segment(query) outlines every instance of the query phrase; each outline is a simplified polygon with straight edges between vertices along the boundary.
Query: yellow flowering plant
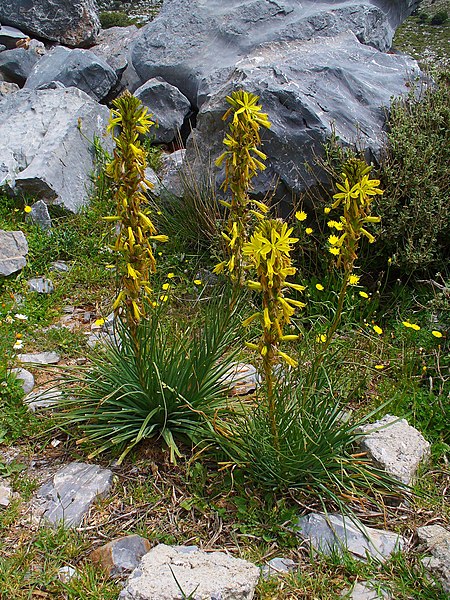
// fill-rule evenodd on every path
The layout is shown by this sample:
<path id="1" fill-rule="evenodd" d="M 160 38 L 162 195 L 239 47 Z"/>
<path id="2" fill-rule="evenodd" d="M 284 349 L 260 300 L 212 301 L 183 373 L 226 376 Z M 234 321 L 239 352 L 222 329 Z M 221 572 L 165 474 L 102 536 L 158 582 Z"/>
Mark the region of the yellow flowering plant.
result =
<path id="1" fill-rule="evenodd" d="M 268 207 L 263 203 L 250 198 L 249 193 L 252 186 L 251 182 L 255 175 L 266 168 L 264 162 L 267 157 L 259 148 L 261 144 L 260 131 L 261 127 L 270 128 L 271 124 L 266 113 L 262 113 L 262 107 L 258 103 L 259 97 L 243 90 L 238 90 L 225 98 L 230 107 L 223 116 L 224 122 L 230 118 L 229 131 L 226 135 L 224 142 L 226 149 L 216 161 L 216 165 L 220 166 L 225 162 L 225 178 L 222 187 L 224 191 L 230 190 L 231 196 L 230 201 L 221 200 L 221 204 L 228 208 L 228 218 L 226 229 L 222 234 L 227 250 L 227 259 L 219 263 L 215 268 L 216 273 L 226 271 L 238 287 L 243 283 L 244 274 L 242 249 L 248 238 L 249 223 L 252 217 L 261 220 L 268 211 Z"/>
<path id="2" fill-rule="evenodd" d="M 167 241 L 167 236 L 157 234 L 156 228 L 150 218 L 144 192 L 153 185 L 145 178 L 146 160 L 146 153 L 140 142 L 140 135 L 148 133 L 150 128 L 154 124 L 141 102 L 126 91 L 122 96 L 113 101 L 108 131 L 112 133 L 115 144 L 113 159 L 107 165 L 106 172 L 112 182 L 116 207 L 116 215 L 104 217 L 105 220 L 117 224 L 117 237 L 113 249 L 122 255 L 120 290 L 113 304 L 113 308 L 116 315 L 123 310 L 132 335 L 145 311 L 144 299 L 151 297 L 150 274 L 155 272 L 156 266 L 152 245 L 155 241 L 163 242 Z"/>

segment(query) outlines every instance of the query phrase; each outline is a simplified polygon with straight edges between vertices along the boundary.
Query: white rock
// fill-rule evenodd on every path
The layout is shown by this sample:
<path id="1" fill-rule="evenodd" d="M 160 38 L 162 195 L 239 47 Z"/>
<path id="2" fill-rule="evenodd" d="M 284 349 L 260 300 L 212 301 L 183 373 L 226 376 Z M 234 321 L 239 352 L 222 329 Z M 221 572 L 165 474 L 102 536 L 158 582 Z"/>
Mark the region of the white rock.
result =
<path id="1" fill-rule="evenodd" d="M 54 364 L 58 363 L 60 359 L 60 355 L 55 352 L 44 352 L 40 353 L 36 353 L 20 354 L 17 357 L 19 361 L 23 363 L 46 364 Z"/>
<path id="2" fill-rule="evenodd" d="M 5 508 L 9 506 L 12 496 L 12 491 L 11 487 L 1 480 L 0 481 L 0 508 Z"/>
<path id="3" fill-rule="evenodd" d="M 419 543 L 419 550 L 428 552 L 431 556 L 424 559 L 424 565 L 431 571 L 432 571 L 441 582 L 446 593 L 450 594 L 450 531 L 439 525 L 431 525 L 418 528 L 416 533 Z"/>
<path id="4" fill-rule="evenodd" d="M 383 589 L 374 582 L 358 582 L 350 589 L 345 589 L 341 595 L 346 599 L 351 600 L 390 600 L 392 597 L 390 593 Z"/>
<path id="5" fill-rule="evenodd" d="M 22 269 L 26 264 L 26 259 L 25 257 L 28 252 L 28 245 L 25 237 L 22 231 L 8 231 L 0 230 L 0 276 L 7 276 Z M 0 187 L 2 184 L 2 174 L 3 168 L 0 159 Z"/>
<path id="6" fill-rule="evenodd" d="M 380 420 L 372 424 L 366 425 L 360 430 L 367 433 L 360 442 L 361 450 L 366 453 L 375 465 L 403 483 L 410 484 L 421 462 L 427 459 L 430 453 L 430 445 L 418 430 L 408 424 L 406 420 L 391 415 L 387 415 Z"/>
<path id="7" fill-rule="evenodd" d="M 24 398 L 24 402 L 28 405 L 30 411 L 34 412 L 39 409 L 49 408 L 57 404 L 59 400 L 62 396 L 62 392 L 53 388 L 48 390 L 38 390 L 29 394 Z"/>
<path id="8" fill-rule="evenodd" d="M 35 380 L 33 374 L 27 370 L 22 368 L 14 368 L 10 371 L 15 374 L 17 379 L 20 380 L 25 394 L 29 394 L 34 387 Z"/>
<path id="9" fill-rule="evenodd" d="M 191 593 L 195 600 L 249 600 L 253 598 L 259 575 L 259 568 L 247 561 L 233 557 L 221 552 L 208 553 L 198 550 L 187 552 L 183 552 L 176 548 L 160 544 L 143 557 L 137 569 L 133 571 L 124 589 L 119 596 L 120 600 L 175 600 L 180 598 L 180 589 L 177 582 L 187 598 Z"/>

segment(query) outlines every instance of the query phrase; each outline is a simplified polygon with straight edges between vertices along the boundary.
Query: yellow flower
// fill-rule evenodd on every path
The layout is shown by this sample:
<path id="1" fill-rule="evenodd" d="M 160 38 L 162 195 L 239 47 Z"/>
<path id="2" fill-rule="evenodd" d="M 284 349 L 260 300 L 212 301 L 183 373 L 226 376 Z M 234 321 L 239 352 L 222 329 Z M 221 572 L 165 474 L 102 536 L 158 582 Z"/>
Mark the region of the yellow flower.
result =
<path id="1" fill-rule="evenodd" d="M 272 322 L 270 319 L 269 312 L 268 308 L 264 308 L 263 315 L 264 322 L 264 326 L 266 329 L 270 329 L 271 324 L 272 326 Z"/>
<path id="2" fill-rule="evenodd" d="M 200 286 L 202 283 L 202 281 L 198 279 L 196 279 L 193 281 L 195 285 Z"/>
<path id="3" fill-rule="evenodd" d="M 167 302 L 167 301 L 169 297 L 168 295 L 161 295 L 159 299 L 163 302 Z"/>
<path id="4" fill-rule="evenodd" d="M 170 279 L 174 278 L 175 276 L 176 275 L 172 272 L 170 272 L 169 274 L 168 272 L 167 278 Z"/>
<path id="5" fill-rule="evenodd" d="M 24 212 L 26 213 L 30 213 L 32 210 L 31 206 L 27 205 L 24 208 Z"/>
<path id="6" fill-rule="evenodd" d="M 340 254 L 340 252 L 339 248 L 334 247 L 330 247 L 332 248 L 329 248 L 329 252 L 334 255 L 336 256 Z"/>
<path id="7" fill-rule="evenodd" d="M 325 343 L 327 339 L 327 336 L 325 334 L 321 334 L 316 337 L 316 342 L 321 343 Z"/>
<path id="8" fill-rule="evenodd" d="M 353 274 L 352 273 L 349 277 L 349 285 L 354 286 L 358 285 L 360 278 L 361 277 Z"/>
<path id="9" fill-rule="evenodd" d="M 444 335 L 440 332 L 436 330 L 434 330 L 431 332 L 434 337 L 438 338 L 442 338 L 443 336 Z"/>
<path id="10" fill-rule="evenodd" d="M 329 244 L 335 246 L 333 245 L 338 245 L 339 241 L 339 239 L 338 237 L 334 235 L 330 235 L 328 239 Z"/>
<path id="11" fill-rule="evenodd" d="M 303 211 L 298 211 L 295 213 L 295 217 L 298 221 L 302 221 L 306 220 L 307 216 L 307 214 Z"/>
<path id="12" fill-rule="evenodd" d="M 324 286 L 322 284 L 318 283 L 315 286 L 317 290 L 322 291 L 324 290 Z"/>
<path id="13" fill-rule="evenodd" d="M 278 351 L 278 355 L 290 366 L 294 368 L 295 368 L 298 366 L 298 362 L 291 357 L 285 353 L 279 350 Z"/>
<path id="14" fill-rule="evenodd" d="M 95 325 L 98 326 L 103 326 L 105 322 L 105 319 L 101 318 L 97 319 L 96 318 Z"/>
<path id="15" fill-rule="evenodd" d="M 331 208 L 329 207 L 325 207 L 324 209 L 324 213 L 327 214 L 329 214 L 331 212 Z"/>
<path id="16" fill-rule="evenodd" d="M 416 324 L 411 324 L 411 328 L 416 331 L 420 330 L 420 326 Z"/>
<path id="17" fill-rule="evenodd" d="M 305 231 L 306 234 L 309 235 L 313 233 L 313 229 L 311 228 L 306 228 Z"/>
<path id="18" fill-rule="evenodd" d="M 385 367 L 385 365 L 381 364 L 377 364 L 376 366 L 375 364 L 375 369 L 379 370 L 383 370 Z"/>
<path id="19" fill-rule="evenodd" d="M 330 228 L 334 228 L 339 231 L 342 231 L 344 226 L 343 225 L 341 222 L 338 222 L 334 220 L 330 220 L 332 221 L 328 221 L 327 226 Z"/>
<path id="20" fill-rule="evenodd" d="M 168 290 L 170 288 L 170 284 L 169 283 L 165 283 L 162 285 L 162 289 L 164 290 Z"/>
<path id="21" fill-rule="evenodd" d="M 369 298 L 369 295 L 364 291 L 359 291 L 359 295 L 364 298 L 367 299 Z"/>
<path id="22" fill-rule="evenodd" d="M 381 335 L 383 332 L 382 328 L 377 325 L 375 325 L 374 324 L 373 329 L 378 335 Z"/>

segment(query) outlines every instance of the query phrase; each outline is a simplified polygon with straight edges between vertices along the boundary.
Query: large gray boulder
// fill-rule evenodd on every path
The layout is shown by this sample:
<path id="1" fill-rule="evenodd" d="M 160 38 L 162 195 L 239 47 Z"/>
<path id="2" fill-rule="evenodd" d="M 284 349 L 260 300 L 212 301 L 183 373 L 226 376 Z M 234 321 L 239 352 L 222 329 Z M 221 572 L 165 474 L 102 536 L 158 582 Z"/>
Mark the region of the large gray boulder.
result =
<path id="1" fill-rule="evenodd" d="M 27 88 L 37 89 L 51 82 L 60 82 L 66 87 L 75 87 L 89 94 L 94 100 L 101 101 L 106 97 L 117 82 L 117 76 L 115 72 L 106 61 L 88 50 L 75 49 L 71 50 L 61 46 L 57 46 L 47 53 L 34 68 L 27 79 L 25 86 Z"/>
<path id="2" fill-rule="evenodd" d="M 0 73 L 3 77 L 5 81 L 11 82 L 23 86 L 30 73 L 41 56 L 35 52 L 36 51 L 23 48 L 14 48 L 16 49 L 7 50 L 0 53 Z"/>
<path id="3" fill-rule="evenodd" d="M 37 90 L 24 89 L 0 99 L 0 186 L 4 185 L 12 191 L 25 191 L 51 204 L 58 204 L 73 212 L 78 211 L 87 201 L 91 184 L 90 176 L 94 168 L 92 142 L 95 136 L 101 139 L 104 146 L 110 147 L 111 142 L 102 137 L 109 118 L 109 112 L 107 108 L 98 104 L 82 91 L 74 88 L 66 89 Z"/>
<path id="4" fill-rule="evenodd" d="M 0 4 L 0 22 L 17 27 L 29 34 L 45 39 L 58 42 L 73 47 L 88 47 L 94 43 L 100 29 L 100 25 L 94 0 L 2 0 Z"/>
<path id="5" fill-rule="evenodd" d="M 238 0 L 226 3 L 221 0 L 166 0 L 158 17 L 141 30 L 132 48 L 133 66 L 143 83 L 158 76 L 177 88 L 189 99 L 194 110 L 198 109 L 197 130 L 187 152 L 187 163 L 195 165 L 191 172 L 205 173 L 214 159 L 221 155 L 224 126 L 221 118 L 226 109 L 225 95 L 236 89 L 244 88 L 261 96 L 263 106 L 273 124 L 272 130 L 264 133 L 264 150 L 268 155 L 268 169 L 255 181 L 255 192 L 263 194 L 278 180 L 277 196 L 290 198 L 317 183 L 316 178 L 305 166 L 321 153 L 322 145 L 334 127 L 343 144 L 357 143 L 369 156 L 377 154 L 382 143 L 386 109 L 392 97 L 405 93 L 407 77 L 419 74 L 417 63 L 407 57 L 385 53 L 391 46 L 395 28 L 416 8 L 416 0 Z M 160 102 L 170 102 L 162 95 Z"/>
<path id="6" fill-rule="evenodd" d="M 89 50 L 107 62 L 115 71 L 118 77 L 121 77 L 131 62 L 130 49 L 132 41 L 137 37 L 139 30 L 135 25 L 125 27 L 112 27 L 101 31 L 96 41 L 96 45 Z"/>
<path id="7" fill-rule="evenodd" d="M 25 237 L 22 231 L 8 231 L 0 230 L 0 276 L 7 276 L 22 269 L 26 264 L 26 255 L 28 252 L 28 245 Z M 1 172 L 1 163 L 0 165 L 0 174 Z"/>

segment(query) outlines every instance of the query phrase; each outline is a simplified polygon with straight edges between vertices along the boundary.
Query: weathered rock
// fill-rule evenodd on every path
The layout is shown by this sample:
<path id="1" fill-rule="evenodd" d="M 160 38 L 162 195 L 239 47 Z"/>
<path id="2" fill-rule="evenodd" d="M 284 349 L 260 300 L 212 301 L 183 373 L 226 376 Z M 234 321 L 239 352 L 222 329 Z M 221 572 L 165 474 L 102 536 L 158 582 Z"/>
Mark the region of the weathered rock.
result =
<path id="1" fill-rule="evenodd" d="M 84 47 L 92 45 L 95 41 L 100 29 L 100 24 L 97 13 L 94 0 L 2 0 L 0 7 L 0 22 L 20 28 L 25 32 L 47 40 L 55 41 L 68 46 L 77 46 Z"/>
<path id="2" fill-rule="evenodd" d="M 28 405 L 29 410 L 32 412 L 42 409 L 50 408 L 56 405 L 62 396 L 62 391 L 54 389 L 48 390 L 38 390 L 34 392 L 29 393 L 24 399 L 24 403 Z"/>
<path id="3" fill-rule="evenodd" d="M 17 356 L 18 360 L 22 363 L 47 364 L 56 364 L 60 361 L 60 356 L 55 352 L 43 352 L 41 353 L 34 353 L 20 354 Z"/>
<path id="4" fill-rule="evenodd" d="M 295 571 L 298 565 L 292 559 L 280 557 L 276 557 L 267 562 L 268 563 L 261 567 L 261 576 L 266 579 L 293 572 Z"/>
<path id="5" fill-rule="evenodd" d="M 95 100 L 100 101 L 106 97 L 117 82 L 117 76 L 115 72 L 104 59 L 97 56 L 89 50 L 69 49 L 61 46 L 57 46 L 47 53 L 33 68 L 25 84 L 26 88 L 36 89 L 53 81 L 58 81 L 66 87 L 75 87 L 85 92 Z"/>
<path id="6" fill-rule="evenodd" d="M 42 294 L 51 294 L 54 290 L 54 286 L 52 281 L 44 277 L 40 277 L 36 278 L 28 279 L 28 288 L 30 292 L 34 292 Z"/>
<path id="7" fill-rule="evenodd" d="M 28 252 L 28 245 L 25 237 L 22 231 L 8 231 L 0 230 L 0 276 L 7 276 L 22 269 L 26 264 L 26 259 L 25 257 Z M 0 180 L 1 178 L 1 170 L 2 166 L 0 162 Z"/>
<path id="8" fill-rule="evenodd" d="M 351 600 L 390 600 L 392 597 L 390 593 L 382 588 L 374 582 L 358 582 L 350 589 L 344 590 L 341 595 L 346 599 Z"/>
<path id="9" fill-rule="evenodd" d="M 253 365 L 245 363 L 233 363 L 228 372 L 221 379 L 225 385 L 230 388 L 230 393 L 235 396 L 247 395 L 254 392 L 259 383 L 260 379 L 256 369 Z"/>
<path id="10" fill-rule="evenodd" d="M 424 565 L 439 579 L 446 593 L 450 594 L 450 532 L 441 526 L 437 525 L 431 525 L 418 528 L 416 533 L 419 543 L 419 550 L 429 553 L 432 557 L 425 557 L 423 560 Z"/>
<path id="11" fill-rule="evenodd" d="M 0 71 L 5 81 L 18 84 L 20 86 L 24 85 L 34 66 L 41 57 L 32 50 L 21 48 L 17 48 L 15 49 L 7 50 L 0 53 Z"/>
<path id="12" fill-rule="evenodd" d="M 150 167 L 145 168 L 145 176 L 146 180 L 150 182 L 154 186 L 150 188 L 152 194 L 158 197 L 161 192 L 161 181 L 156 172 Z"/>
<path id="13" fill-rule="evenodd" d="M 0 479 L 0 509 L 3 508 L 7 508 L 9 505 L 11 501 L 12 497 L 13 494 L 12 489 L 4 480 Z"/>
<path id="14" fill-rule="evenodd" d="M 51 230 L 52 225 L 52 221 L 46 204 L 43 200 L 39 200 L 33 204 L 31 208 L 31 211 L 27 217 L 31 222 L 39 226 L 42 230 L 47 231 Z"/>
<path id="15" fill-rule="evenodd" d="M 183 166 L 186 154 L 186 149 L 181 149 L 171 153 L 162 155 L 162 168 L 161 191 L 161 195 L 167 194 L 181 198 L 185 191 L 183 170 Z"/>
<path id="16" fill-rule="evenodd" d="M 21 88 L 16 84 L 8 82 L 0 81 L 0 97 L 13 93 L 19 90 Z"/>
<path id="17" fill-rule="evenodd" d="M 56 525 L 63 523 L 65 527 L 76 527 L 80 523 L 94 501 L 107 495 L 112 483 L 112 472 L 108 469 L 104 469 L 96 465 L 81 463 L 71 463 L 58 471 L 49 482 L 43 485 L 38 491 L 37 496 L 42 503 L 40 511 L 44 520 Z"/>
<path id="18" fill-rule="evenodd" d="M 405 540 L 399 535 L 392 532 L 366 527 L 355 518 L 345 517 L 338 514 L 331 514 L 325 515 L 317 513 L 312 513 L 299 519 L 294 527 L 302 538 L 309 541 L 314 550 L 327 554 L 346 550 L 359 560 L 363 560 L 370 556 L 382 561 L 388 558 L 394 551 L 401 550 L 405 544 Z"/>
<path id="19" fill-rule="evenodd" d="M 430 453 L 430 445 L 418 430 L 408 424 L 406 420 L 391 415 L 387 415 L 380 420 L 372 424 L 366 425 L 360 429 L 368 434 L 360 440 L 361 450 L 365 452 L 375 465 L 405 484 L 410 484 L 421 462 L 427 459 Z"/>
<path id="20" fill-rule="evenodd" d="M 151 133 L 155 138 L 155 143 L 169 143 L 178 136 L 184 121 L 187 116 L 191 111 L 190 102 L 177 88 L 167 83 L 161 78 L 152 78 L 136 90 L 134 94 L 149 110 L 152 115 L 152 120 L 156 121 L 157 127 L 152 128 Z"/>
<path id="21" fill-rule="evenodd" d="M 138 568 L 131 575 L 125 587 L 120 594 L 120 600 L 175 600 L 180 598 L 180 589 L 177 584 L 182 588 L 186 596 L 192 593 L 195 599 L 210 600 L 226 599 L 231 600 L 252 600 L 259 575 L 259 569 L 250 562 L 235 558 L 221 552 L 206 553 L 200 550 L 185 553 L 179 549 L 160 544 L 143 557 Z"/>
<path id="22" fill-rule="evenodd" d="M 27 370 L 22 368 L 12 368 L 11 371 L 21 383 L 25 394 L 29 394 L 33 390 L 35 382 L 33 374 Z"/>
<path id="23" fill-rule="evenodd" d="M 27 35 L 23 32 L 16 28 L 0 24 L 0 44 L 4 45 L 7 49 L 11 49 L 16 48 L 17 43 L 27 38 Z M 0 19 L 1 21 L 1 14 Z M 0 9 L 1 12 L 1 6 Z"/>
<path id="24" fill-rule="evenodd" d="M 116 73 L 119 78 L 121 77 L 131 62 L 130 51 L 131 42 L 136 38 L 139 30 L 134 24 L 128 27 L 113 27 L 101 31 L 96 41 L 96 45 L 91 48 L 90 51 L 107 62 Z"/>
<path id="25" fill-rule="evenodd" d="M 113 577 L 131 571 L 137 567 L 142 558 L 151 548 L 150 542 L 146 539 L 137 535 L 130 535 L 113 540 L 105 545 L 95 549 L 90 555 L 90 559 L 104 569 L 109 576 Z"/>
<path id="26" fill-rule="evenodd" d="M 57 577 L 62 583 L 66 583 L 66 584 L 77 575 L 77 573 L 76 569 L 72 567 L 67 565 L 68 566 L 61 567 L 58 571 Z"/>
<path id="27" fill-rule="evenodd" d="M 58 260 L 51 263 L 50 268 L 51 271 L 54 271 L 62 273 L 64 272 L 68 272 L 70 267 L 69 266 L 66 262 L 62 260 Z"/>
<path id="28" fill-rule="evenodd" d="M 99 137 L 105 147 L 111 148 L 111 141 L 102 138 L 109 118 L 109 110 L 94 101 L 81 90 L 70 88 L 40 91 L 25 89 L 0 99 L 0 138 L 3 142 L 0 146 L 0 186 L 6 185 L 11 189 L 24 191 L 49 203 L 59 204 L 74 212 L 80 209 L 87 201 L 93 164 L 92 142 L 95 136 Z"/>

